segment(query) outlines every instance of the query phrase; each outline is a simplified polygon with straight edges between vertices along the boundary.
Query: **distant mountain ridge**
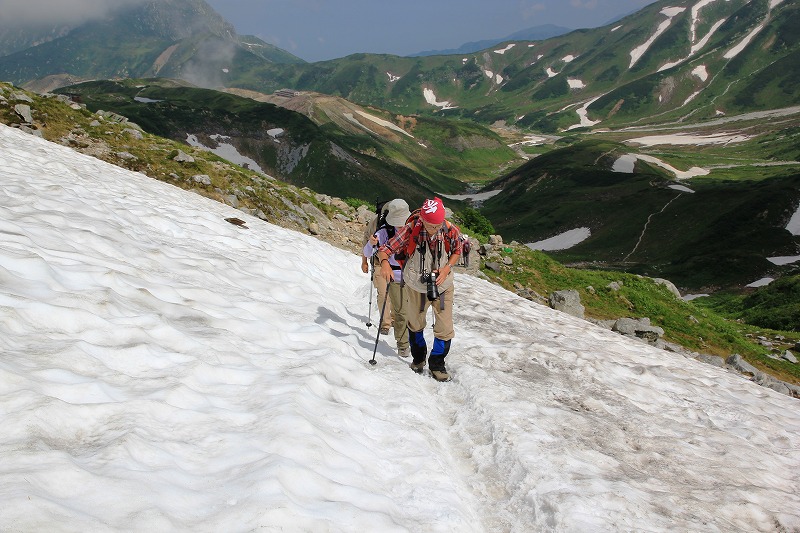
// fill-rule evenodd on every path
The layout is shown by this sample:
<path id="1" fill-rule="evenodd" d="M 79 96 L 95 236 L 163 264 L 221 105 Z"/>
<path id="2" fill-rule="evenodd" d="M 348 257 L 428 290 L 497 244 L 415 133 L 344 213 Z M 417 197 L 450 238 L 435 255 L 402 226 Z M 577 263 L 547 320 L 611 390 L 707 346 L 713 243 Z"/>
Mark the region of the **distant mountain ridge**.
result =
<path id="1" fill-rule="evenodd" d="M 124 77 L 159 76 L 181 78 L 200 86 L 220 86 L 226 83 L 226 74 L 235 62 L 254 66 L 266 62 L 304 63 L 300 58 L 252 36 L 239 36 L 232 25 L 220 16 L 204 0 L 146 0 L 114 10 L 105 17 L 55 29 L 47 27 L 31 28 L 26 42 L 32 46 L 24 48 L 26 41 L 20 39 L 26 34 L 17 28 L 0 27 L 0 50 L 15 51 L 0 58 L 0 76 L 19 85 L 49 76 L 69 76 L 80 79 L 96 79 Z"/>
<path id="2" fill-rule="evenodd" d="M 476 52 L 487 49 L 504 42 L 513 41 L 536 41 L 543 40 L 568 33 L 573 30 L 565 27 L 549 24 L 545 24 L 521 30 L 499 39 L 490 39 L 465 43 L 458 47 L 453 49 L 435 50 L 424 51 L 408 55 L 408 57 L 421 57 L 435 55 L 442 55 L 465 54 Z"/>

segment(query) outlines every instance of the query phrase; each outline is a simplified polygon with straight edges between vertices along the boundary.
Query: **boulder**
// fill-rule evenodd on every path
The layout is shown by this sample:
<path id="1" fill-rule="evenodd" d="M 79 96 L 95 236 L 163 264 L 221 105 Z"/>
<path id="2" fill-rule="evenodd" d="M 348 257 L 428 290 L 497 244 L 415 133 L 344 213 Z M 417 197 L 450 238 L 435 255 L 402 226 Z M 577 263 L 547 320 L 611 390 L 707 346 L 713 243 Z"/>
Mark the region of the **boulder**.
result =
<path id="1" fill-rule="evenodd" d="M 577 290 L 572 289 L 553 292 L 549 297 L 549 306 L 554 309 L 583 319 L 584 317 L 585 308 L 580 301 L 580 295 Z"/>

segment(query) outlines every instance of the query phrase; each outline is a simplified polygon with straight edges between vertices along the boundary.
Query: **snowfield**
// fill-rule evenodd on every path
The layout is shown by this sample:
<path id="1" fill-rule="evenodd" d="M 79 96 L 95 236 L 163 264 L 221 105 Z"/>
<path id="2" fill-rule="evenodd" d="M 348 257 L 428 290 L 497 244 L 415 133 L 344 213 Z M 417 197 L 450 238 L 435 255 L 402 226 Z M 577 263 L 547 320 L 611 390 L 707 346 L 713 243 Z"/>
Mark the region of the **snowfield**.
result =
<path id="1" fill-rule="evenodd" d="M 375 367 L 368 364 L 376 345 L 375 328 L 368 328 L 370 283 L 356 256 L 305 235 L 277 227 L 210 200 L 0 125 L 0 408 L 3 414 L 0 450 L 0 530 L 13 532 L 218 531 L 547 532 L 796 531 L 800 529 L 800 411 L 797 401 L 718 368 L 650 347 L 522 298 L 478 278 L 456 274 L 455 313 L 456 334 L 447 363 L 454 380 L 446 384 L 413 373 L 384 338 L 378 338 Z M 224 221 L 231 215 L 246 220 L 248 229 Z"/>

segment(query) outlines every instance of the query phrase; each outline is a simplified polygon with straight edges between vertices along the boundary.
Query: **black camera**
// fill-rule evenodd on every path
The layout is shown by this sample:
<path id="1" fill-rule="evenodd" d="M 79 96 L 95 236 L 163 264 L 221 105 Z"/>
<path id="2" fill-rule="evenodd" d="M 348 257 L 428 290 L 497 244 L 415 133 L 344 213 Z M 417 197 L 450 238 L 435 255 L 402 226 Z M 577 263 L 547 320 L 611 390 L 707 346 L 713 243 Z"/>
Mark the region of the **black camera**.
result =
<path id="1" fill-rule="evenodd" d="M 439 298 L 439 294 L 438 287 L 436 284 L 436 279 L 437 275 L 434 271 L 430 273 L 424 273 L 421 279 L 426 285 L 427 300 L 434 301 Z"/>

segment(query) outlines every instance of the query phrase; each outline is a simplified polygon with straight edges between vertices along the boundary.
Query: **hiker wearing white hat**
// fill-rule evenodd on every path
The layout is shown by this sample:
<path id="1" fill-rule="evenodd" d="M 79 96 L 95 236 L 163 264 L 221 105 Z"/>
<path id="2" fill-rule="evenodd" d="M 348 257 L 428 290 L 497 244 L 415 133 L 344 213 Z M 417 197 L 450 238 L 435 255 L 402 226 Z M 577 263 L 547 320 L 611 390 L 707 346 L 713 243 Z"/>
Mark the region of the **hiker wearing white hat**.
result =
<path id="1" fill-rule="evenodd" d="M 402 274 L 402 266 L 393 255 L 389 255 L 385 260 L 391 268 L 392 274 L 388 284 L 388 299 L 387 304 L 391 306 L 394 326 L 394 335 L 396 340 L 398 355 L 406 358 L 409 354 L 409 343 L 406 313 L 406 307 Z M 396 231 L 404 226 L 410 214 L 409 206 L 404 199 L 394 199 L 386 204 L 382 212 L 383 223 L 379 223 L 376 230 L 369 238 L 363 248 L 363 257 L 370 257 L 384 244 L 395 235 Z M 384 292 L 387 288 L 386 279 L 377 275 L 374 279 L 376 286 L 383 285 Z M 381 333 L 388 334 L 388 327 L 384 330 L 382 325 Z M 383 307 L 383 303 L 379 298 L 379 306 Z"/>

